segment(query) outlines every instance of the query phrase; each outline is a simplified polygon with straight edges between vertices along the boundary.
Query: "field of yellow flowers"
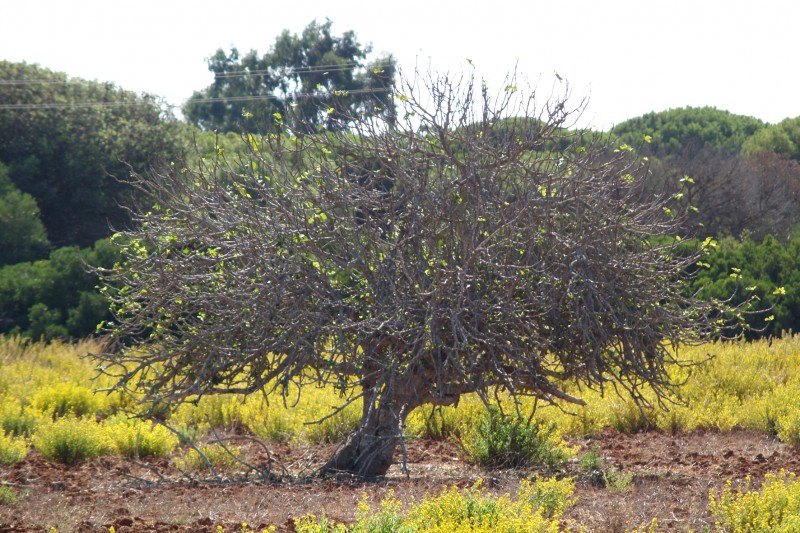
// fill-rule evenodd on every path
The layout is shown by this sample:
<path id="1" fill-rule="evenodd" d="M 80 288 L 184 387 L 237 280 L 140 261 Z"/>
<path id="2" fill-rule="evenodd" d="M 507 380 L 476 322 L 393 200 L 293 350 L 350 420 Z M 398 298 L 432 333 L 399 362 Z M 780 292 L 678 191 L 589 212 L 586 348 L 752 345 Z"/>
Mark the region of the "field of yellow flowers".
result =
<path id="1" fill-rule="evenodd" d="M 98 341 L 33 343 L 14 337 L 0 339 L 0 531 L 50 530 L 145 531 L 156 526 L 151 517 L 136 515 L 124 501 L 163 498 L 163 505 L 175 513 L 157 521 L 161 530 L 180 530 L 237 531 L 363 532 L 470 531 L 548 532 L 567 531 L 800 531 L 800 486 L 792 460 L 770 462 L 766 458 L 791 457 L 800 440 L 800 335 L 749 343 L 722 343 L 684 349 L 681 357 L 706 362 L 690 370 L 675 368 L 675 379 L 686 380 L 673 406 L 643 410 L 626 398 L 589 390 L 572 390 L 587 401 L 587 407 L 522 405 L 518 408 L 531 425 L 519 426 L 489 416 L 479 399 L 465 396 L 457 407 L 419 409 L 411 415 L 406 428 L 413 468 L 423 468 L 424 457 L 438 454 L 456 466 L 443 477 L 431 475 L 438 486 L 402 476 L 373 485 L 306 480 L 314 453 L 324 454 L 358 424 L 360 406 L 356 403 L 329 417 L 341 400 L 335 390 L 315 387 L 290 393 L 290 401 L 258 395 L 204 397 L 195 405 L 186 404 L 156 422 L 131 416 L 141 408 L 132 397 L 94 392 L 112 384 L 97 376 L 87 353 L 102 349 Z M 674 483 L 675 471 L 650 458 L 646 465 L 626 464 L 613 451 L 624 434 L 659 443 L 706 436 L 744 435 L 748 446 L 764 442 L 763 465 L 748 478 L 747 460 L 729 471 L 734 475 L 705 490 L 691 518 L 681 519 L 681 512 L 645 514 L 628 509 L 623 518 L 589 517 L 587 497 L 616 502 L 605 510 L 608 516 L 659 483 Z M 273 490 L 283 492 L 285 520 L 277 524 L 253 517 L 246 506 L 259 506 L 255 495 Z M 202 517 L 181 514 L 168 498 L 178 496 L 205 498 Z M 538 453 L 533 461 L 495 460 L 509 442 L 525 451 L 535 441 Z M 102 510 L 95 500 L 110 490 L 119 494 L 119 508 Z M 227 493 L 240 503 L 239 514 L 229 501 L 214 518 L 213 503 L 221 503 Z M 293 498 L 316 491 L 324 493 L 302 508 Z M 736 457 L 739 451 L 718 449 L 717 464 Z M 350 495 L 345 503 L 323 504 L 338 491 Z M 498 393 L 499 407 L 511 412 L 511 400 Z M 78 481 L 83 476 L 106 481 Z"/>

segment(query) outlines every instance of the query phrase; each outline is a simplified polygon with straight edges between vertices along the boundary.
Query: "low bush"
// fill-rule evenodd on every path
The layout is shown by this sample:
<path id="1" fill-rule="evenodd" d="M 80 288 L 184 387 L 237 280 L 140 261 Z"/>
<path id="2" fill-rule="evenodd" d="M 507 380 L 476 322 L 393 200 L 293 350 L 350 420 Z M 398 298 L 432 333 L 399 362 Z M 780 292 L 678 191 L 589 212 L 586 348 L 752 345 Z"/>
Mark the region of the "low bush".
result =
<path id="1" fill-rule="evenodd" d="M 29 409 L 25 409 L 20 406 L 18 402 L 7 398 L 0 398 L 0 431 L 12 436 L 31 437 L 35 429 L 37 422 L 37 418 Z"/>
<path id="2" fill-rule="evenodd" d="M 166 428 L 159 425 L 154 425 L 150 422 L 120 416 L 113 420 L 108 421 L 105 426 L 107 434 L 113 443 L 116 450 L 122 455 L 129 458 L 156 457 L 167 457 L 178 444 L 178 437 Z"/>
<path id="3" fill-rule="evenodd" d="M 778 474 L 767 474 L 760 491 L 750 490 L 750 480 L 748 479 L 744 487 L 734 490 L 730 481 L 719 495 L 711 493 L 709 497 L 709 508 L 714 517 L 717 530 L 726 533 L 795 533 L 800 530 L 800 482 L 794 473 L 787 474 L 783 471 Z"/>
<path id="4" fill-rule="evenodd" d="M 19 502 L 20 496 L 18 492 L 11 487 L 0 485 L 0 505 L 13 505 Z"/>
<path id="5" fill-rule="evenodd" d="M 557 467 L 569 459 L 569 451 L 562 446 L 557 436 L 555 425 L 545 426 L 530 422 L 516 415 L 504 415 L 499 408 L 492 406 L 481 415 L 474 427 L 461 441 L 469 461 L 480 466 L 491 467 L 516 467 L 526 465 L 539 465 Z"/>
<path id="6" fill-rule="evenodd" d="M 93 390 L 83 386 L 68 382 L 66 383 L 58 383 L 41 388 L 33 397 L 33 405 L 44 414 L 50 416 L 55 420 L 70 414 L 79 417 L 89 415 L 94 415 L 100 406 L 100 402 L 95 396 Z"/>
<path id="7" fill-rule="evenodd" d="M 97 456 L 104 454 L 110 450 L 110 443 L 102 427 L 93 420 L 79 418 L 72 416 L 66 416 L 39 428 L 33 438 L 33 444 L 42 454 L 49 461 L 72 465 Z"/>
<path id="8" fill-rule="evenodd" d="M 23 438 L 10 435 L 0 431 L 0 464 L 7 465 L 12 465 L 24 460 L 28 452 L 28 442 Z"/>
<path id="9" fill-rule="evenodd" d="M 286 401 L 276 394 L 267 398 L 258 395 L 244 396 L 205 396 L 195 405 L 183 404 L 169 420 L 178 427 L 196 426 L 205 430 L 212 428 L 231 431 L 245 428 L 261 438 L 276 442 L 286 442 L 312 444 L 341 441 L 346 435 L 358 426 L 361 413 L 361 401 L 356 401 L 337 412 L 335 408 L 343 401 L 333 387 L 322 388 L 310 385 L 299 392 L 296 386 L 290 384 Z"/>
<path id="10" fill-rule="evenodd" d="M 459 440 L 465 436 L 474 422 L 485 409 L 483 402 L 475 395 L 465 395 L 459 401 L 458 406 L 433 406 L 429 405 L 418 408 L 409 415 L 406 425 L 410 434 L 417 437 L 438 440 L 454 439 Z"/>

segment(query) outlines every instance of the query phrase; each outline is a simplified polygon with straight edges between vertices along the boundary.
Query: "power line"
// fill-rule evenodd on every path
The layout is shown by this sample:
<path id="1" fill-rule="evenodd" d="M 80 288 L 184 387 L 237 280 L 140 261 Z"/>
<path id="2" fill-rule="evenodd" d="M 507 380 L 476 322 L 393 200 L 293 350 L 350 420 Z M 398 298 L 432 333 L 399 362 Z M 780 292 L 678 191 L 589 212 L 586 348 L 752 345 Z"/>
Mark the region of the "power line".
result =
<path id="1" fill-rule="evenodd" d="M 191 99 L 186 103 L 208 103 L 221 101 L 230 102 L 235 102 L 251 100 L 280 100 L 281 98 L 275 95 L 249 95 L 245 96 L 217 97 Z M 392 88 L 376 88 L 374 89 L 358 89 L 346 91 L 342 91 L 342 96 L 363 94 L 386 93 L 393 92 Z M 299 93 L 290 95 L 295 98 L 321 98 L 329 96 L 340 96 L 335 93 Z"/>
<path id="2" fill-rule="evenodd" d="M 152 105 L 152 102 L 142 101 L 124 101 L 118 102 L 103 101 L 99 102 L 74 102 L 52 103 L 40 103 L 0 104 L 0 111 L 7 110 L 42 110 L 103 107 L 118 107 L 140 105 Z M 222 97 L 214 97 L 194 99 L 189 99 L 189 103 L 239 102 L 252 101 L 281 100 L 279 96 L 271 95 L 253 95 Z M 343 96 L 350 95 L 388 93 L 394 92 L 392 88 L 375 88 L 373 89 L 358 89 L 347 91 L 342 91 Z M 295 98 L 322 98 L 328 96 L 339 96 L 335 93 L 298 93 L 291 96 Z M 176 107 L 171 104 L 166 107 Z"/>
<path id="3" fill-rule="evenodd" d="M 350 62 L 346 63 L 329 65 L 316 65 L 305 67 L 290 67 L 284 71 L 284 75 L 299 74 L 297 75 L 308 74 L 349 71 L 362 66 L 357 63 Z M 283 69 L 261 69 L 233 72 L 225 72 L 215 74 L 216 79 L 267 75 Z M 392 64 L 382 64 L 378 65 L 374 65 L 373 68 L 381 69 L 393 66 Z"/>
<path id="4" fill-rule="evenodd" d="M 72 102 L 50 103 L 42 103 L 0 104 L 0 110 L 43 110 L 62 109 L 81 108 L 104 107 L 119 107 L 143 105 L 152 105 L 152 102 L 142 101 L 122 101 L 118 102 L 108 101 L 99 101 L 95 102 Z"/>
<path id="5" fill-rule="evenodd" d="M 14 86 L 18 85 L 22 86 L 27 85 L 43 85 L 70 84 L 89 83 L 84 80 L 77 79 L 71 80 L 65 78 L 61 80 L 47 79 L 18 79 L 0 80 L 0 85 L 10 85 Z"/>
<path id="6" fill-rule="evenodd" d="M 63 79 L 42 78 L 38 79 L 0 79 L 0 85 L 20 86 L 33 85 L 69 85 L 97 83 L 104 85 L 114 85 L 114 82 L 92 82 L 78 78 L 65 78 Z M 331 72 L 337 72 L 356 69 L 362 66 L 354 62 L 347 62 L 345 63 L 322 65 L 314 65 L 306 67 L 289 67 L 284 75 L 294 74 L 298 75 Z M 280 71 L 281 69 L 259 69 L 237 72 L 225 72 L 215 74 L 215 78 L 230 78 L 256 76 L 269 74 L 276 71 Z M 388 68 L 394 66 L 391 64 L 380 64 L 372 66 L 375 68 Z"/>

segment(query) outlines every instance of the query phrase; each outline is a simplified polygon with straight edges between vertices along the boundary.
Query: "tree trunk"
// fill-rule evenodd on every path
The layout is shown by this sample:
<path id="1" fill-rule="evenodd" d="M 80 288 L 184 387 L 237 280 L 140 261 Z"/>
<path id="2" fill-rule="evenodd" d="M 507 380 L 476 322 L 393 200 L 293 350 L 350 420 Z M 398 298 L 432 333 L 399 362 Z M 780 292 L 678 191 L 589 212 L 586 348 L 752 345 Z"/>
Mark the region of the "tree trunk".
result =
<path id="1" fill-rule="evenodd" d="M 369 395 L 365 395 L 364 406 L 361 423 L 358 429 L 351 434 L 321 470 L 322 475 L 341 473 L 346 473 L 369 479 L 384 476 L 392 465 L 397 445 L 403 440 L 402 429 L 408 413 L 419 404 L 401 396 L 391 387 L 381 391 L 377 401 L 369 401 Z"/>

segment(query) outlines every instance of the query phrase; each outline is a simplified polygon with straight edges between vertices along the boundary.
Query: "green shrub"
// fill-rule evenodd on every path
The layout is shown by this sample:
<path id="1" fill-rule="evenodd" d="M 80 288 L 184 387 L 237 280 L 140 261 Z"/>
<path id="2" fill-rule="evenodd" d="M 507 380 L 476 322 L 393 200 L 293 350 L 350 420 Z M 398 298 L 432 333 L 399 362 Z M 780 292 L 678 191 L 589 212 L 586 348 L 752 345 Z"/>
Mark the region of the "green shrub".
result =
<path id="1" fill-rule="evenodd" d="M 0 505 L 13 505 L 17 503 L 20 499 L 19 494 L 11 487 L 0 485 Z"/>
<path id="2" fill-rule="evenodd" d="M 39 429 L 33 439 L 34 446 L 50 461 L 73 465 L 85 460 L 104 454 L 109 450 L 110 445 L 102 428 L 93 420 L 77 418 L 73 416 L 65 416 Z"/>
<path id="3" fill-rule="evenodd" d="M 610 425 L 619 432 L 626 433 L 636 433 L 650 430 L 654 427 L 650 417 L 643 412 L 643 408 L 639 406 L 629 398 L 618 398 L 616 402 L 612 400 L 611 405 L 611 416 Z"/>
<path id="4" fill-rule="evenodd" d="M 410 531 L 432 533 L 478 532 L 555 533 L 559 531 L 558 520 L 545 517 L 541 508 L 529 501 L 527 496 L 513 500 L 506 496 L 494 497 L 485 493 L 480 486 L 476 485 L 470 489 L 461 491 L 454 487 L 434 498 L 427 499 L 416 505 L 407 513 Z"/>
<path id="5" fill-rule="evenodd" d="M 207 395 L 194 404 L 182 404 L 171 419 L 189 425 L 195 425 L 232 431 L 245 426 L 243 412 L 246 402 L 245 397 L 229 395 Z M 162 406 L 156 406 L 156 410 L 161 410 Z M 165 413 L 154 413 L 163 417 Z"/>
<path id="6" fill-rule="evenodd" d="M 555 425 L 544 426 L 529 422 L 517 416 L 505 416 L 497 407 L 490 407 L 478 420 L 474 428 L 462 439 L 461 443 L 470 462 L 481 466 L 492 467 L 515 467 L 534 464 L 555 467 L 562 465 L 569 457 L 568 451 L 560 445 L 557 438 Z"/>
<path id="7" fill-rule="evenodd" d="M 178 437 L 163 426 L 157 425 L 139 420 L 122 417 L 118 417 L 116 420 L 110 421 L 106 424 L 106 432 L 118 452 L 122 455 L 129 458 L 154 457 L 167 457 L 178 444 Z"/>
<path id="8" fill-rule="evenodd" d="M 12 465 L 24 460 L 28 452 L 28 444 L 24 438 L 18 437 L 0 432 L 0 464 L 7 465 Z"/>
<path id="9" fill-rule="evenodd" d="M 605 464 L 605 460 L 603 456 L 600 452 L 597 446 L 593 446 L 591 450 L 580 456 L 578 460 L 581 471 L 586 474 L 591 474 L 601 470 Z"/>
<path id="10" fill-rule="evenodd" d="M 634 473 L 621 470 L 613 466 L 608 466 L 603 472 L 603 478 L 605 486 L 610 492 L 627 492 L 632 490 L 632 485 L 634 478 Z"/>
<path id="11" fill-rule="evenodd" d="M 800 530 L 800 482 L 794 473 L 788 474 L 782 471 L 778 474 L 767 474 L 760 491 L 751 491 L 749 477 L 744 487 L 734 491 L 729 480 L 721 494 L 716 495 L 712 492 L 709 498 L 709 508 L 716 521 L 716 528 L 720 531 L 735 533 L 794 533 Z"/>
<path id="12" fill-rule="evenodd" d="M 28 411 L 20 407 L 10 406 L 0 411 L 0 431 L 13 436 L 30 437 L 33 433 L 37 424 L 37 417 Z"/>
<path id="13" fill-rule="evenodd" d="M 573 503 L 574 481 L 569 478 L 559 479 L 550 478 L 536 480 L 532 483 L 526 480 L 521 482 L 517 495 L 517 501 L 521 504 L 526 503 L 547 518 L 559 518 Z"/>

